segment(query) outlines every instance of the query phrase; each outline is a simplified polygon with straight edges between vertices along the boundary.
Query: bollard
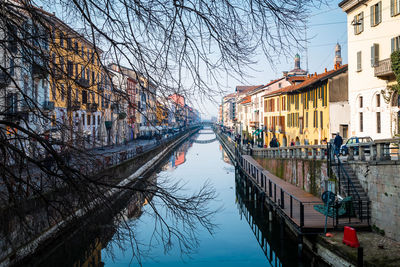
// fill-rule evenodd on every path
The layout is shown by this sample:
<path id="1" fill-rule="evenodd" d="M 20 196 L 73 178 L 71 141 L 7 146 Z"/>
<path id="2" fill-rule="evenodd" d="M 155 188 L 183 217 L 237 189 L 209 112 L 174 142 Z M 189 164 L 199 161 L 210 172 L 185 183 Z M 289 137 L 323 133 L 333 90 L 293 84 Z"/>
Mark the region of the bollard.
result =
<path id="1" fill-rule="evenodd" d="M 363 247 L 358 247 L 358 251 L 357 264 L 358 267 L 363 267 Z"/>

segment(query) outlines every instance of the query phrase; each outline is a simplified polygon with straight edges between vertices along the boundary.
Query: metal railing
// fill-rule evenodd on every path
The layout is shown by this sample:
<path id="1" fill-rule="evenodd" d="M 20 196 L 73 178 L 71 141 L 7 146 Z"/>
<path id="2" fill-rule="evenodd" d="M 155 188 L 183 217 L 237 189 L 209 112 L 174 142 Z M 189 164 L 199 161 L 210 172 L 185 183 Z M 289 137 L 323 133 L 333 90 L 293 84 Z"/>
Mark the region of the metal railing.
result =
<path id="1" fill-rule="evenodd" d="M 312 206 L 319 204 L 323 204 L 323 201 L 303 201 L 298 198 L 292 194 L 288 192 L 281 186 L 270 179 L 262 172 L 262 170 L 252 164 L 243 157 L 237 148 L 235 153 L 237 157 L 239 164 L 244 172 L 249 175 L 257 186 L 263 191 L 270 202 L 276 206 L 280 208 L 293 223 L 301 228 L 305 227 L 305 207 Z"/>
<path id="2" fill-rule="evenodd" d="M 329 143 L 327 146 L 328 150 L 328 167 L 329 173 L 332 168 L 336 167 L 336 179 L 339 183 L 338 189 L 339 195 L 343 195 L 352 197 L 352 205 L 348 208 L 350 208 L 347 215 L 348 220 L 350 223 L 354 212 L 360 221 L 362 223 L 366 218 L 369 225 L 369 200 L 362 200 L 359 193 L 349 175 L 344 167 L 339 155 L 333 151 L 335 151 L 334 144 Z M 339 204 L 336 199 L 334 206 L 336 215 L 336 224 L 339 225 Z M 333 176 L 328 174 L 330 178 Z M 365 213 L 363 212 L 365 207 Z"/>

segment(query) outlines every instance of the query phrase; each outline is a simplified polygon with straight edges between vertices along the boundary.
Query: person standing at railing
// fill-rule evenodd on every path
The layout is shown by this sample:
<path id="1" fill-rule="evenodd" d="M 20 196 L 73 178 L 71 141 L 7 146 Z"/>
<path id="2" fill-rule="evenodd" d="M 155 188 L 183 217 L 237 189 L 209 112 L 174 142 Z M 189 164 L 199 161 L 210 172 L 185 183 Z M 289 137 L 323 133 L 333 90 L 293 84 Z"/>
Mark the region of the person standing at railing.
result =
<path id="1" fill-rule="evenodd" d="M 339 132 L 337 132 L 337 133 L 334 140 L 334 145 L 335 153 L 338 157 L 339 156 L 340 150 L 340 148 L 343 143 L 343 141 L 342 137 L 341 137 Z"/>

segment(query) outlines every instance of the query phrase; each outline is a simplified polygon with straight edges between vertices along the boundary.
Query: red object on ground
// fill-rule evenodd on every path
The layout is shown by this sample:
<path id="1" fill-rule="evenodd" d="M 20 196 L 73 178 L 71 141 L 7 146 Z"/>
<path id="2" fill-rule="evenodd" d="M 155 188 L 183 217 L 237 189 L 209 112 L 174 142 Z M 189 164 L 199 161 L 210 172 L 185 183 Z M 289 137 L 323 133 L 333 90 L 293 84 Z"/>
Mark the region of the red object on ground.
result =
<path id="1" fill-rule="evenodd" d="M 351 247 L 357 248 L 361 245 L 360 244 L 357 237 L 356 230 L 353 228 L 346 226 L 344 228 L 343 243 Z"/>

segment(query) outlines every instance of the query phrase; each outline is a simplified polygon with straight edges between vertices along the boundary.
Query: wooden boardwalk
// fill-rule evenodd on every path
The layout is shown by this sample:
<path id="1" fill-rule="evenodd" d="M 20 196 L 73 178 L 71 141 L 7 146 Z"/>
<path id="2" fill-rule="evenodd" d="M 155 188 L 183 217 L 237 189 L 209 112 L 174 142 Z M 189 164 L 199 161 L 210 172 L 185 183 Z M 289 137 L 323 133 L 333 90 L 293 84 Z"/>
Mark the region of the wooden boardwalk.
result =
<path id="1" fill-rule="evenodd" d="M 246 155 L 237 155 L 237 160 L 241 168 L 259 190 L 264 193 L 265 201 L 275 207 L 277 211 L 281 213 L 300 233 L 318 233 L 324 230 L 326 217 L 322 214 L 314 209 L 314 205 L 323 204 L 321 200 L 313 195 L 283 180 L 267 171 L 254 159 L 250 156 Z M 341 218 L 337 221 L 333 218 L 328 217 L 327 222 L 327 229 L 331 229 L 347 225 L 358 228 L 368 226 L 367 222 L 361 222 L 357 217 L 347 218 Z"/>

